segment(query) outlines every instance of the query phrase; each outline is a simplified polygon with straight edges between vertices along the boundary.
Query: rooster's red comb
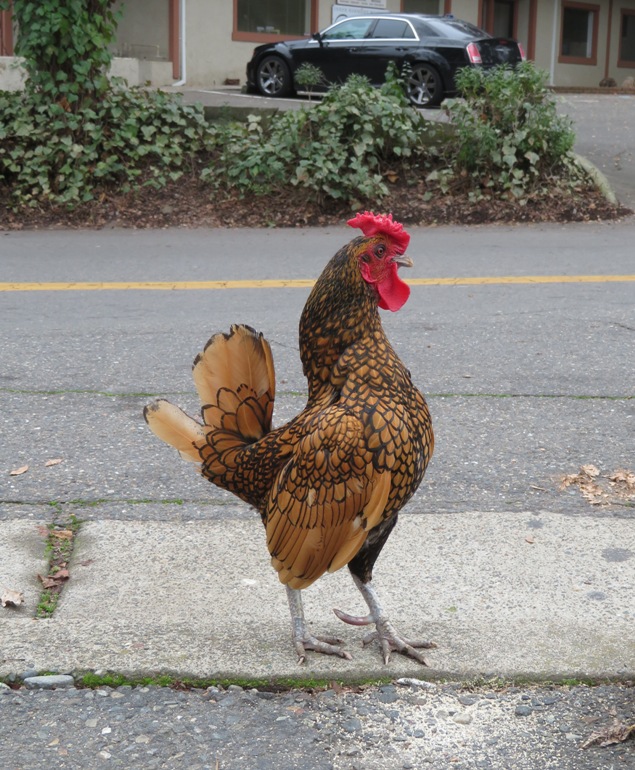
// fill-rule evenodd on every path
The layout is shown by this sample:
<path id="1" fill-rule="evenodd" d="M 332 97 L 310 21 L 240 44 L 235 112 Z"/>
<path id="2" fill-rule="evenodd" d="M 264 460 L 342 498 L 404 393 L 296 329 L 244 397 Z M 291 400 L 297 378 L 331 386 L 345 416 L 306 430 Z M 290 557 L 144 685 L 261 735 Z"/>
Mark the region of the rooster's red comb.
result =
<path id="1" fill-rule="evenodd" d="M 410 240 L 410 236 L 403 228 L 402 224 L 394 221 L 391 214 L 385 215 L 377 215 L 370 212 L 359 213 L 353 218 L 348 221 L 348 226 L 360 228 L 366 237 L 380 234 L 384 234 L 394 241 L 398 249 L 402 254 L 407 248 Z"/>

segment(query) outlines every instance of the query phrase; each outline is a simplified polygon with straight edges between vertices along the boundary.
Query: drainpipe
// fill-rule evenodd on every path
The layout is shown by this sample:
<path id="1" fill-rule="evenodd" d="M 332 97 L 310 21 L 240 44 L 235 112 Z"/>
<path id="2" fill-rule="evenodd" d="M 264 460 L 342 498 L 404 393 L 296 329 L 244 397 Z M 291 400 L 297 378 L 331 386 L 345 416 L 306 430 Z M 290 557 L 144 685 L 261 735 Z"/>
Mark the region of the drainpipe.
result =
<path id="1" fill-rule="evenodd" d="M 186 0 L 180 0 L 179 9 L 179 39 L 180 67 L 181 79 L 172 84 L 173 87 L 179 87 L 185 85 L 186 81 L 186 6 Z"/>
<path id="2" fill-rule="evenodd" d="M 555 70 L 557 58 L 559 24 L 560 20 L 560 4 L 558 0 L 555 0 L 554 5 L 553 28 L 552 46 L 550 68 L 550 85 L 555 85 Z"/>

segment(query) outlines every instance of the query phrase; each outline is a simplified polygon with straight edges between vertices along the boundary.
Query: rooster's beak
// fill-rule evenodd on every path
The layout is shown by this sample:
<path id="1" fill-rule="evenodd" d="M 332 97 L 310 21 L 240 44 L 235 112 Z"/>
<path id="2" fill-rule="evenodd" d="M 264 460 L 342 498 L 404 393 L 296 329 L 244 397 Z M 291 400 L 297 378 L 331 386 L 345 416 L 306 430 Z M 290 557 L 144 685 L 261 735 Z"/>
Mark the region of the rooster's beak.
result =
<path id="1" fill-rule="evenodd" d="M 397 255 L 392 258 L 392 262 L 399 266 L 408 267 L 413 267 L 414 264 L 411 258 L 404 254 L 405 255 Z"/>

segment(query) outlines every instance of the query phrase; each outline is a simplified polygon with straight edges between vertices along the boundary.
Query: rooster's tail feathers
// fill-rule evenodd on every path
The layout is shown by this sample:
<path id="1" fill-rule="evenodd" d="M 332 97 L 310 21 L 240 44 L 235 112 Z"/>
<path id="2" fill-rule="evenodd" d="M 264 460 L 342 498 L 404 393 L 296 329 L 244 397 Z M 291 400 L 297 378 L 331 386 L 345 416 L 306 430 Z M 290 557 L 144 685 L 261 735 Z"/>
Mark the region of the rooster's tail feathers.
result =
<path id="1" fill-rule="evenodd" d="M 193 369 L 193 378 L 202 403 L 202 415 L 207 430 L 229 432 L 237 435 L 246 443 L 253 443 L 270 431 L 275 393 L 275 373 L 270 345 L 261 333 L 246 325 L 232 325 L 228 334 L 220 333 L 213 336 L 206 345 L 204 351 L 195 358 Z"/>
<path id="2" fill-rule="evenodd" d="M 201 459 L 199 450 L 206 442 L 206 431 L 203 426 L 176 406 L 164 399 L 158 399 L 144 408 L 144 417 L 150 428 L 156 436 L 178 450 L 183 458 L 189 461 L 200 463 Z"/>

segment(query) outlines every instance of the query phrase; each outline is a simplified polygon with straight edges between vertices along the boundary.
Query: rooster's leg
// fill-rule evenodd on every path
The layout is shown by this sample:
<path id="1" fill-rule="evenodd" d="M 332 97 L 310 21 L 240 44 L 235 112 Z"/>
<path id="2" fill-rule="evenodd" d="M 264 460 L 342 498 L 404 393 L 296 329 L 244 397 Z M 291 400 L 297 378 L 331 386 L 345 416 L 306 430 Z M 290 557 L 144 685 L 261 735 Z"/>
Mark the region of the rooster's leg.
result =
<path id="1" fill-rule="evenodd" d="M 344 622 L 354 625 L 367 625 L 374 623 L 377 630 L 366 635 L 363 640 L 364 646 L 377 638 L 380 643 L 385 664 L 389 663 L 391 652 L 395 651 L 410 657 L 424 665 L 427 665 L 423 655 L 416 649 L 428 649 L 436 647 L 436 643 L 425 641 L 414 641 L 405 639 L 398 635 L 382 607 L 375 589 L 370 580 L 365 583 L 353 573 L 353 580 L 360 591 L 369 608 L 370 612 L 367 616 L 352 616 L 339 610 L 334 610 L 336 615 Z"/>
<path id="2" fill-rule="evenodd" d="M 305 621 L 301 595 L 301 591 L 286 586 L 287 595 L 291 616 L 293 640 L 298 656 L 298 663 L 304 663 L 306 659 L 306 651 L 311 650 L 322 653 L 336 655 L 351 661 L 351 655 L 340 647 L 341 640 L 335 637 L 319 637 L 311 634 Z"/>

